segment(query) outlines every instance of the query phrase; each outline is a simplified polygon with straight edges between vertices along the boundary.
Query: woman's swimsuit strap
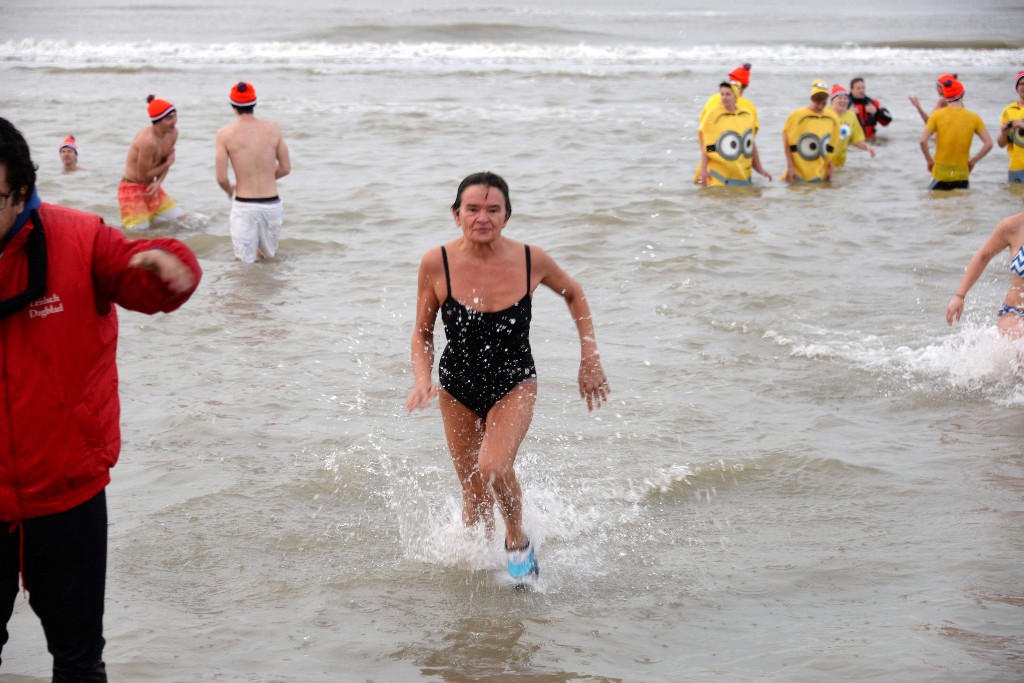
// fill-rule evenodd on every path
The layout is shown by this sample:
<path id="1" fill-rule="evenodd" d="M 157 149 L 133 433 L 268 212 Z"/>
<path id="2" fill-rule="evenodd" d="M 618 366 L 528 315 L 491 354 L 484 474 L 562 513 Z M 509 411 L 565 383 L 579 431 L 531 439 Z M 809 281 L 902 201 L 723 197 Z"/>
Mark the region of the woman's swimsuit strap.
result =
<path id="1" fill-rule="evenodd" d="M 449 265 L 445 245 L 440 247 L 446 279 L 447 293 L 447 297 L 451 299 L 451 282 Z M 526 282 L 527 286 L 526 293 L 529 294 L 531 282 L 531 252 L 528 244 L 524 244 L 526 264 Z"/>
<path id="2" fill-rule="evenodd" d="M 530 250 L 529 245 L 525 244 L 524 243 L 526 264 L 527 286 L 526 294 L 529 295 L 530 291 L 531 279 L 531 254 Z M 1024 247 L 1022 247 L 1022 253 L 1024 253 Z"/>
<path id="3" fill-rule="evenodd" d="M 440 247 L 442 255 L 445 273 L 447 289 L 447 298 L 451 298 L 451 283 L 449 267 L 448 261 L 447 254 L 445 247 L 443 245 Z"/>

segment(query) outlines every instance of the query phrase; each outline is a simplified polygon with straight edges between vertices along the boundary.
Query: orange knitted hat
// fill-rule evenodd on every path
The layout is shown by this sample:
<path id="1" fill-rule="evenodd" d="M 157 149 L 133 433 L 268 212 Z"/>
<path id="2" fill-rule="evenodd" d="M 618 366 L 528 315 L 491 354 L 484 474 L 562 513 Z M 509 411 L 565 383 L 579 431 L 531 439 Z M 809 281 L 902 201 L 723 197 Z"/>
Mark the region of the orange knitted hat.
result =
<path id="1" fill-rule="evenodd" d="M 240 81 L 231 88 L 229 100 L 232 105 L 244 107 L 255 105 L 257 102 L 256 92 L 251 83 Z"/>
<path id="2" fill-rule="evenodd" d="M 954 101 L 960 99 L 964 94 L 965 90 L 963 84 L 955 78 L 947 78 L 941 82 L 943 97 L 948 101 Z"/>
<path id="3" fill-rule="evenodd" d="M 164 118 L 171 113 L 176 111 L 175 106 L 169 102 L 157 98 L 152 94 L 147 97 L 148 104 L 147 111 L 152 122 L 156 122 Z"/>
<path id="4" fill-rule="evenodd" d="M 728 75 L 729 80 L 740 83 L 744 87 L 749 86 L 750 78 L 751 64 L 746 63 L 730 72 Z"/>

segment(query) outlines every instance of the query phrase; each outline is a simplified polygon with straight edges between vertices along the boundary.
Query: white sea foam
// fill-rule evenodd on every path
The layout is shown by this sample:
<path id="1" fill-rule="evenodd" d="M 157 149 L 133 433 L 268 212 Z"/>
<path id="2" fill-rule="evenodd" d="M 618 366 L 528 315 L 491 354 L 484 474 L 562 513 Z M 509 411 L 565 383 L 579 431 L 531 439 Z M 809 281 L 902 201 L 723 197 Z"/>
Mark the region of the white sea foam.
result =
<path id="1" fill-rule="evenodd" d="M 715 68 L 736 60 L 735 45 L 640 46 L 636 45 L 549 44 L 465 42 L 324 42 L 186 43 L 153 41 L 105 42 L 28 39 L 0 43 L 0 60 L 10 66 L 77 69 L 88 68 L 137 68 L 190 69 L 212 65 L 279 68 L 376 67 L 396 66 L 407 70 L 469 68 L 486 70 L 530 67 L 542 71 L 583 71 L 630 68 L 673 70 Z M 811 46 L 785 45 L 752 45 L 743 48 L 744 55 L 761 68 L 806 63 L 829 63 L 835 66 L 870 67 L 880 63 L 899 64 L 901 69 L 925 68 L 934 70 L 934 64 L 956 64 L 965 67 L 991 67 L 1024 62 L 1024 49 L 922 49 L 902 47 Z"/>
<path id="2" fill-rule="evenodd" d="M 969 392 L 979 392 L 1004 405 L 1024 405 L 1024 342 L 1012 341 L 1002 337 L 994 326 L 966 324 L 954 333 L 920 346 L 892 345 L 888 339 L 879 335 L 818 329 L 784 335 L 772 330 L 765 333 L 765 338 L 790 349 L 791 356 L 842 361 L 880 375 L 902 377 L 913 380 L 917 386 L 942 391 L 950 389 Z"/>

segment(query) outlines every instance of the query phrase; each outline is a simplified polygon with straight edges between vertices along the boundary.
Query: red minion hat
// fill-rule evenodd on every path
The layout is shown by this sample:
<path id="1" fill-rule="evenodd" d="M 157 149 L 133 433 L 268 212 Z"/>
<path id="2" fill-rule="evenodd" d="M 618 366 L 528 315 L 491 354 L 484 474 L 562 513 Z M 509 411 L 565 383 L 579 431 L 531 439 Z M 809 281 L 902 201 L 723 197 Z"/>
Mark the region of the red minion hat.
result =
<path id="1" fill-rule="evenodd" d="M 171 113 L 176 111 L 175 106 L 166 100 L 158 99 L 152 94 L 147 97 L 148 104 L 147 111 L 152 122 L 156 122 L 164 118 Z"/>
<path id="2" fill-rule="evenodd" d="M 64 139 L 63 143 L 59 146 L 59 151 L 65 148 L 69 148 L 75 151 L 77 157 L 78 150 L 75 137 L 73 135 L 69 135 Z"/>
<path id="3" fill-rule="evenodd" d="M 832 87 L 830 96 L 830 100 L 840 95 L 849 95 L 849 91 L 844 86 L 836 84 Z"/>
<path id="4" fill-rule="evenodd" d="M 937 78 L 937 83 L 941 88 L 946 80 L 954 80 L 958 79 L 958 75 L 955 73 L 944 73 Z"/>
<path id="5" fill-rule="evenodd" d="M 740 83 L 744 87 L 749 86 L 750 78 L 751 64 L 746 63 L 730 72 L 728 75 L 728 80 Z"/>
<path id="6" fill-rule="evenodd" d="M 1015 87 L 1016 87 L 1020 84 L 1021 80 L 1024 80 L 1024 71 L 1020 71 L 1019 73 L 1018 71 L 1015 81 Z"/>
<path id="7" fill-rule="evenodd" d="M 954 77 L 952 78 L 947 78 L 941 82 L 943 97 L 948 101 L 955 101 L 961 98 L 964 94 L 965 90 L 963 84 Z"/>
<path id="8" fill-rule="evenodd" d="M 240 81 L 231 88 L 229 100 L 232 105 L 243 107 L 255 105 L 257 102 L 256 92 L 251 83 Z"/>

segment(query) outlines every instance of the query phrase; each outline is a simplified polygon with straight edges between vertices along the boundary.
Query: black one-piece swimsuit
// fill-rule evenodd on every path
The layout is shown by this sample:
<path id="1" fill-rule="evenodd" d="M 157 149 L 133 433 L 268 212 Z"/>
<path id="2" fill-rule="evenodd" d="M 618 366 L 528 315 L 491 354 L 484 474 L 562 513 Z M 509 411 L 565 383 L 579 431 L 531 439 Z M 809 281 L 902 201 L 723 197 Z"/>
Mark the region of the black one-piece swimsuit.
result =
<path id="1" fill-rule="evenodd" d="M 501 311 L 481 312 L 457 302 L 451 295 L 451 281 L 446 249 L 441 247 L 447 285 L 448 295 L 440 308 L 447 341 L 439 365 L 440 384 L 448 393 L 483 419 L 496 402 L 522 382 L 537 377 L 529 340 L 530 323 L 532 316 L 532 302 L 529 291 L 531 272 L 530 246 L 524 244 L 526 260 L 526 293 L 515 305 Z"/>

